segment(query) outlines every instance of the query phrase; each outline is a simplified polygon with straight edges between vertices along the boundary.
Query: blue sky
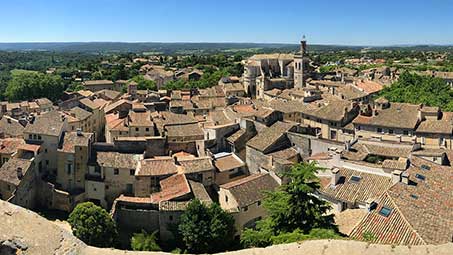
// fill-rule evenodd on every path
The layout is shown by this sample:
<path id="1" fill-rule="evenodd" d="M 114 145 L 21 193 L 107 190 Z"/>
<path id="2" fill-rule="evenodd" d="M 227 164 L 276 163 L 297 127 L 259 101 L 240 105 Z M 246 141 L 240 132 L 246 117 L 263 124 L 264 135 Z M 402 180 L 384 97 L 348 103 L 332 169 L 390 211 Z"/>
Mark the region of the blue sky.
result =
<path id="1" fill-rule="evenodd" d="M 297 43 L 304 33 L 310 43 L 329 44 L 364 45 L 421 44 L 453 44 L 453 0 L 331 0 L 272 0 L 84 0 L 0 0 L 0 42 L 53 42 L 108 41 L 141 42 L 266 42 Z"/>

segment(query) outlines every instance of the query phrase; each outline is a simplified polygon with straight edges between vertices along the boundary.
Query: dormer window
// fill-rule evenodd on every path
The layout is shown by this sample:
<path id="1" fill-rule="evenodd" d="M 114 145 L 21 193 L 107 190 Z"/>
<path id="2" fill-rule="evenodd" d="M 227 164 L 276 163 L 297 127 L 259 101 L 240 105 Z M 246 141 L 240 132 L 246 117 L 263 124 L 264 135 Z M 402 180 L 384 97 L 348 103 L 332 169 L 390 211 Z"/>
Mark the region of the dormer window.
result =
<path id="1" fill-rule="evenodd" d="M 354 176 L 354 175 L 350 177 L 350 182 L 355 183 L 359 183 L 361 179 L 361 177 L 359 176 Z"/>

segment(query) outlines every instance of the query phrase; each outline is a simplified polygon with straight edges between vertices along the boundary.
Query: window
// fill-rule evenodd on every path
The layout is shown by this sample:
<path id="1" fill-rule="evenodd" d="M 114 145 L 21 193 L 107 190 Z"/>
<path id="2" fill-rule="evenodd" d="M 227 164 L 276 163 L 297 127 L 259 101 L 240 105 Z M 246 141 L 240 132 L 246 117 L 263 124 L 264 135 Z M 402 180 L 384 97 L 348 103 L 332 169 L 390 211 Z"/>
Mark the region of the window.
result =
<path id="1" fill-rule="evenodd" d="M 138 133 L 139 129 L 138 127 L 134 129 L 136 130 L 134 131 L 137 131 Z"/>
<path id="2" fill-rule="evenodd" d="M 29 134 L 29 139 L 32 139 L 32 134 Z"/>
<path id="3" fill-rule="evenodd" d="M 41 140 L 42 139 L 41 135 L 38 135 L 38 139 Z"/>
<path id="4" fill-rule="evenodd" d="M 393 134 L 395 132 L 391 129 L 389 129 L 389 134 Z"/>
<path id="5" fill-rule="evenodd" d="M 135 175 L 135 169 L 130 169 L 130 174 L 131 176 Z"/>
<path id="6" fill-rule="evenodd" d="M 406 130 L 404 130 L 403 133 L 405 135 L 409 135 L 409 132 Z"/>
<path id="7" fill-rule="evenodd" d="M 149 128 L 144 129 L 147 131 L 145 132 L 149 132 Z"/>
<path id="8" fill-rule="evenodd" d="M 426 171 L 430 170 L 430 166 L 426 165 L 421 165 L 420 169 L 421 167 L 421 169 Z"/>
<path id="9" fill-rule="evenodd" d="M 330 134 L 332 140 L 336 140 L 337 138 L 337 132 L 333 130 L 332 131 L 331 129 Z"/>
<path id="10" fill-rule="evenodd" d="M 119 170 L 120 169 L 116 168 L 114 170 L 114 175 L 118 175 L 119 174 Z"/>
<path id="11" fill-rule="evenodd" d="M 418 199 L 420 197 L 418 195 L 412 194 L 409 196 L 414 199 Z"/>
<path id="12" fill-rule="evenodd" d="M 382 128 L 377 128 L 377 132 L 380 133 L 382 133 Z"/>
<path id="13" fill-rule="evenodd" d="M 384 206 L 380 209 L 379 214 L 385 217 L 387 217 L 391 214 L 392 210 L 393 209 Z"/>
<path id="14" fill-rule="evenodd" d="M 48 153 L 48 151 L 49 150 L 45 149 L 45 153 Z"/>
<path id="15" fill-rule="evenodd" d="M 420 180 L 424 181 L 426 178 L 425 176 L 420 174 L 416 174 L 415 177 Z"/>
<path id="16" fill-rule="evenodd" d="M 354 176 L 354 175 L 350 177 L 350 182 L 356 183 L 360 182 L 361 178 L 360 176 Z"/>
<path id="17" fill-rule="evenodd" d="M 243 209 L 244 213 L 246 211 L 248 211 L 248 206 L 245 206 Z"/>
<path id="18" fill-rule="evenodd" d="M 261 201 L 257 201 L 257 206 L 260 206 L 261 205 Z"/>
<path id="19" fill-rule="evenodd" d="M 105 189 L 108 190 L 109 189 L 109 185 L 105 185 Z"/>
<path id="20" fill-rule="evenodd" d="M 169 217 L 169 221 L 173 221 L 173 216 L 171 214 Z"/>
<path id="21" fill-rule="evenodd" d="M 44 161 L 46 162 L 46 165 L 49 165 L 49 160 Z"/>
<path id="22" fill-rule="evenodd" d="M 72 170 L 72 163 L 68 163 L 67 166 L 67 174 L 70 175 Z"/>
<path id="23" fill-rule="evenodd" d="M 132 194 L 133 192 L 133 184 L 126 184 L 126 193 L 128 194 Z"/>
<path id="24" fill-rule="evenodd" d="M 225 200 L 228 204 L 228 196 L 225 196 Z"/>

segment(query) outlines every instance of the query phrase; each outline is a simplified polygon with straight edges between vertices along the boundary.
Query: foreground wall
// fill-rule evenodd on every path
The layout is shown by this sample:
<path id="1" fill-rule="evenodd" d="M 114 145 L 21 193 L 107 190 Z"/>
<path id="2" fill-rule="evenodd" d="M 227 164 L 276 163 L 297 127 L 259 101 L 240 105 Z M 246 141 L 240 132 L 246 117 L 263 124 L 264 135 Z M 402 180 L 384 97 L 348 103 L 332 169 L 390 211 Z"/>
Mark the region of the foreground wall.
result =
<path id="1" fill-rule="evenodd" d="M 3 251 L 12 247 L 20 254 L 71 254 L 93 255 L 110 254 L 114 255 L 125 254 L 166 254 L 158 252 L 128 252 L 110 249 L 101 249 L 87 246 L 66 230 L 47 220 L 35 213 L 22 208 L 0 200 L 0 241 L 0 253 L 5 254 L 9 254 Z M 257 249 L 250 249 L 227 253 L 231 255 L 277 255 L 340 255 L 344 254 L 353 255 L 365 254 L 370 255 L 382 255 L 386 254 L 399 255 L 411 255 L 415 254 L 420 255 L 430 254 L 443 255 L 449 255 L 453 254 L 453 243 L 436 246 L 416 246 L 408 247 L 384 245 L 374 245 L 361 242 L 340 240 L 315 240 L 302 242 Z"/>

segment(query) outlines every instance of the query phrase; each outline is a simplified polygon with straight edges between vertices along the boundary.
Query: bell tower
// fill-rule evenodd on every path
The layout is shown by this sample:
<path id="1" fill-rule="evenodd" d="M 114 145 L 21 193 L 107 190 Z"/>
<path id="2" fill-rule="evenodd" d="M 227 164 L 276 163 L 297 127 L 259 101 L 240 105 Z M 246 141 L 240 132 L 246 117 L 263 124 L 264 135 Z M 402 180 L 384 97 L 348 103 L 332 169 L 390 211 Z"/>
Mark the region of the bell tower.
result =
<path id="1" fill-rule="evenodd" d="M 305 87 L 306 75 L 308 67 L 307 46 L 305 36 L 303 36 L 301 41 L 300 42 L 300 48 L 298 52 L 294 55 L 294 87 L 296 87 L 300 88 Z"/>

